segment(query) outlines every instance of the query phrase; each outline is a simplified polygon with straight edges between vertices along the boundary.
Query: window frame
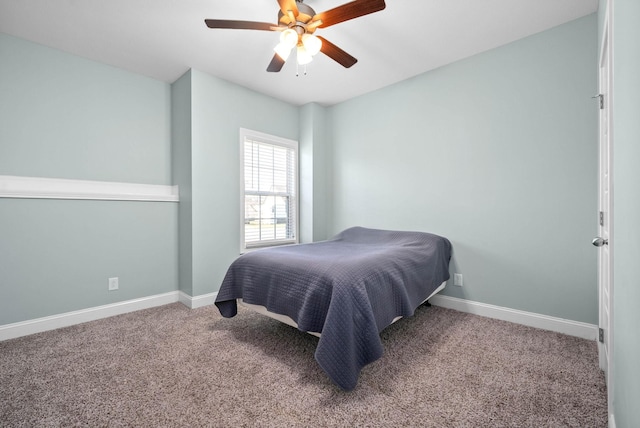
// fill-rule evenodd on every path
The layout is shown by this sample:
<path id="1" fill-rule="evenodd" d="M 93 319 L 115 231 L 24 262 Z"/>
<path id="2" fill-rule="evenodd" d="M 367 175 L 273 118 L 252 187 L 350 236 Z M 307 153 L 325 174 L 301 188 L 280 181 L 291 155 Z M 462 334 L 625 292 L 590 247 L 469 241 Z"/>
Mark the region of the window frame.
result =
<path id="1" fill-rule="evenodd" d="M 240 128 L 239 137 L 240 167 L 240 254 L 245 253 L 256 249 L 295 244 L 299 243 L 299 145 L 298 141 L 272 135 L 243 128 Z M 245 181 L 245 144 L 246 140 L 251 140 L 266 144 L 283 147 L 294 150 L 294 155 L 293 178 L 292 183 L 294 188 L 290 193 L 292 201 L 290 203 L 294 210 L 293 223 L 293 228 L 294 237 L 290 238 L 266 240 L 261 240 L 256 243 L 247 244 L 245 233 L 245 200 L 246 196 Z M 274 192 L 274 194 L 282 192 Z"/>

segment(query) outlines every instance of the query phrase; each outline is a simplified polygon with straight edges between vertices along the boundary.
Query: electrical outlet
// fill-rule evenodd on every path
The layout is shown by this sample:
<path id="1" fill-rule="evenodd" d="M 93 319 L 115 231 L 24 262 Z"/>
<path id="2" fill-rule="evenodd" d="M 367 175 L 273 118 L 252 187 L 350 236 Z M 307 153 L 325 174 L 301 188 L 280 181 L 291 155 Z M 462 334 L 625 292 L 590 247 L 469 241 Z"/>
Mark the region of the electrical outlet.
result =
<path id="1" fill-rule="evenodd" d="M 119 281 L 118 277 L 108 278 L 108 289 L 109 291 L 118 290 L 119 288 Z"/>
<path id="2" fill-rule="evenodd" d="M 463 275 L 458 273 L 454 273 L 454 284 L 452 285 L 459 286 L 463 286 Z"/>

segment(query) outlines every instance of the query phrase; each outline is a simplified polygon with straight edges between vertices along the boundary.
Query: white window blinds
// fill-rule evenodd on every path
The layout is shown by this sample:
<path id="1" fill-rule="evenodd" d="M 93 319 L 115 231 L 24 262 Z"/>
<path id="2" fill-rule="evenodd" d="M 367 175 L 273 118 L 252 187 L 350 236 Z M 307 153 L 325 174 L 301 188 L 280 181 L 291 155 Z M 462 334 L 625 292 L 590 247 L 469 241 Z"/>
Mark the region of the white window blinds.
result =
<path id="1" fill-rule="evenodd" d="M 241 178 L 243 184 L 241 209 L 242 221 L 242 249 L 293 243 L 297 243 L 297 193 L 298 171 L 298 143 L 294 141 L 246 130 L 241 130 L 242 167 Z"/>

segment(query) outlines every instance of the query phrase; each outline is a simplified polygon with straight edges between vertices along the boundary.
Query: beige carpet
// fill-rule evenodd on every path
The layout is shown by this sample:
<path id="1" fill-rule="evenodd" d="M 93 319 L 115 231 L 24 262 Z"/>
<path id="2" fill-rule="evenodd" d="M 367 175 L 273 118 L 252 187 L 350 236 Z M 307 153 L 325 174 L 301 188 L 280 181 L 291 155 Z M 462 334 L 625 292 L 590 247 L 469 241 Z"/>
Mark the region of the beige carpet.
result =
<path id="1" fill-rule="evenodd" d="M 334 386 L 313 359 L 317 338 L 241 308 L 237 317 L 223 320 L 214 307 L 190 310 L 178 303 L 44 333 L 0 342 L 0 427 L 84 426 L 97 427 L 143 426 L 156 427 L 297 427 L 301 426 L 392 427 L 603 427 L 607 425 L 606 389 L 602 372 L 598 368 L 596 343 L 563 335 L 435 307 L 420 307 L 413 317 L 404 319 L 383 331 L 384 357 L 363 370 L 356 390 L 347 393 Z"/>

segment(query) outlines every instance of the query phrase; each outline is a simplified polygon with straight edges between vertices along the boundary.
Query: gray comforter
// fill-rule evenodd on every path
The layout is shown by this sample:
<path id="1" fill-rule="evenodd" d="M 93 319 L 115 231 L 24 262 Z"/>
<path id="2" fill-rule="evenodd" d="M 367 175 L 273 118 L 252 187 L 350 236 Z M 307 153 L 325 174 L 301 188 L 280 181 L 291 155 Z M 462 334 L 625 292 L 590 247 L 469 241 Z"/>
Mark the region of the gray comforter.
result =
<path id="1" fill-rule="evenodd" d="M 446 238 L 421 232 L 385 231 L 356 227 L 345 230 L 330 240 L 314 243 L 270 248 L 247 253 L 238 258 L 229 268 L 217 296 L 215 303 L 223 317 L 234 317 L 237 312 L 237 297 L 248 303 L 265 306 L 269 311 L 288 316 L 296 322 L 301 331 L 321 332 L 315 355 L 317 362 L 332 380 L 344 390 L 355 388 L 361 368 L 383 356 L 383 350 L 379 333 L 398 316 L 411 316 L 416 308 L 443 282 L 449 279 L 448 267 L 451 255 L 451 244 Z"/>

